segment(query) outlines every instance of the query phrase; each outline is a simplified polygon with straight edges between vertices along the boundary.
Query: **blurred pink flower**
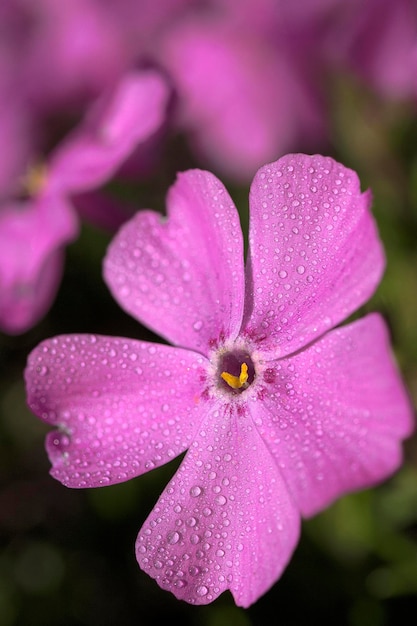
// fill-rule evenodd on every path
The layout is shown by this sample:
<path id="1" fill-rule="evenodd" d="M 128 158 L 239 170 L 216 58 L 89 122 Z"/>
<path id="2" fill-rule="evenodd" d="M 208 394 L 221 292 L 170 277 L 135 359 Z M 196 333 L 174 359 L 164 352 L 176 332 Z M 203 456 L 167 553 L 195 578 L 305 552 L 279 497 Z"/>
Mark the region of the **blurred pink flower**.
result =
<path id="1" fill-rule="evenodd" d="M 170 91 L 166 82 L 158 72 L 146 70 L 125 75 L 109 94 L 103 96 L 92 106 L 83 123 L 54 150 L 47 162 L 28 172 L 26 183 L 29 193 L 28 200 L 4 199 L 0 211 L 0 328 L 9 333 L 21 333 L 33 326 L 47 311 L 55 296 L 63 266 L 63 246 L 76 237 L 78 229 L 78 221 L 74 208 L 78 195 L 96 189 L 109 180 L 132 153 L 159 129 L 164 120 Z M 84 194 L 82 206 L 88 205 L 89 217 L 107 225 L 119 226 L 122 219 L 122 213 L 112 206 L 112 214 L 108 214 L 109 203 L 95 200 L 90 207 Z"/>
<path id="2" fill-rule="evenodd" d="M 323 142 L 325 135 L 324 107 L 321 98 L 320 82 L 314 64 L 313 46 L 307 45 L 308 37 L 303 29 L 292 37 L 284 36 L 285 29 L 276 21 L 266 30 L 262 22 L 255 28 L 256 20 L 248 23 L 240 13 L 229 12 L 222 6 L 224 13 L 204 12 L 184 17 L 162 35 L 155 54 L 169 73 L 177 91 L 177 122 L 180 129 L 187 134 L 192 147 L 199 157 L 238 182 L 250 180 L 257 169 L 264 163 L 274 159 L 296 146 L 302 137 L 305 148 L 312 142 Z M 309 27 L 309 34 L 314 33 L 314 27 Z"/>
<path id="3" fill-rule="evenodd" d="M 184 7 L 194 2 L 194 0 L 139 0 L 37 0 L 2 0 L 0 8 L 0 56 L 5 54 L 16 78 L 16 84 L 21 95 L 38 112 L 55 114 L 64 110 L 70 113 L 95 98 L 111 86 L 126 72 L 133 69 L 136 63 L 149 59 L 150 44 L 161 29 L 169 24 Z"/>
<path id="4" fill-rule="evenodd" d="M 322 156 L 289 155 L 258 170 L 250 190 L 249 251 L 245 274 L 242 235 L 237 211 L 223 184 L 210 173 L 195 169 L 181 174 L 168 194 L 168 218 L 143 210 L 122 227 L 110 246 L 104 262 L 104 276 L 115 298 L 124 309 L 175 346 L 121 338 L 87 335 L 60 336 L 44 341 L 30 354 L 25 374 L 29 406 L 36 415 L 57 429 L 46 437 L 52 475 L 68 487 L 95 487 L 129 480 L 189 450 L 140 531 L 135 548 L 139 565 L 164 588 L 192 604 L 207 604 L 228 588 L 239 605 L 246 607 L 258 599 L 277 580 L 291 556 L 299 536 L 300 515 L 311 516 L 345 493 L 376 484 L 398 468 L 402 460 L 401 441 L 412 429 L 411 406 L 391 355 L 388 334 L 381 316 L 374 314 L 339 328 L 338 324 L 369 299 L 379 282 L 384 268 L 384 255 L 370 210 L 370 193 L 361 193 L 356 173 Z"/>
<path id="5" fill-rule="evenodd" d="M 116 80 L 132 60 L 123 44 L 123 34 L 97 0 L 42 0 L 3 0 L 0 8 L 1 30 L 4 48 L 8 50 L 8 57 L 17 78 L 20 93 L 31 105 L 39 110 L 69 109 L 74 107 L 75 103 L 96 97 Z"/>
<path id="6" fill-rule="evenodd" d="M 415 0 L 369 0 L 364 3 L 357 0 L 346 0 L 340 3 L 339 10 L 334 13 L 325 37 L 328 59 L 336 71 L 347 70 L 385 98 L 396 99 L 415 99 L 417 95 L 417 5 Z"/>
<path id="7" fill-rule="evenodd" d="M 61 278 L 64 258 L 63 246 L 73 239 L 77 232 L 77 221 L 67 202 L 66 198 L 59 195 L 46 194 L 29 202 L 11 203 L 0 209 L 0 329 L 9 334 L 18 334 L 30 329 L 46 312 L 54 298 Z"/>

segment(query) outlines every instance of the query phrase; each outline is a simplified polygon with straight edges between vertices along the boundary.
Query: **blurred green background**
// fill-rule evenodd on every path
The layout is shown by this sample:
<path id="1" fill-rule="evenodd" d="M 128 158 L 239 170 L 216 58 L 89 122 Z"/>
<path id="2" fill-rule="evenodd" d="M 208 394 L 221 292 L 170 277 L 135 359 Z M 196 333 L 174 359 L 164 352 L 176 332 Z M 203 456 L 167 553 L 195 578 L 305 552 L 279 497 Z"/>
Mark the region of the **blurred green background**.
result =
<path id="1" fill-rule="evenodd" d="M 417 612 L 417 438 L 412 438 L 405 443 L 405 460 L 401 471 L 377 488 L 346 497 L 313 519 L 304 522 L 301 542 L 281 580 L 249 610 L 238 609 L 228 593 L 207 607 L 191 607 L 163 591 L 137 567 L 133 545 L 139 529 L 179 461 L 119 486 L 80 491 L 67 489 L 48 476 L 49 464 L 42 444 L 47 429 L 26 408 L 22 373 L 28 352 L 44 338 L 60 333 L 90 332 L 149 339 L 155 338 L 117 307 L 101 278 L 101 261 L 110 238 L 106 233 L 84 224 L 81 237 L 68 249 L 65 275 L 56 302 L 47 317 L 31 331 L 19 337 L 0 336 L 0 626 L 125 626 L 175 623 L 200 626 L 234 626 L 327 624 L 357 626 L 407 626 L 415 623 Z M 416 107 L 385 102 L 344 78 L 333 84 L 330 155 L 358 171 L 364 189 L 371 186 L 374 197 L 374 212 L 389 260 L 384 280 L 366 310 L 379 310 L 385 316 L 391 331 L 393 347 L 415 407 L 417 402 L 417 117 Z M 163 210 L 165 193 L 178 171 L 198 164 L 187 152 L 182 136 L 174 136 L 167 145 L 156 179 L 128 192 L 139 206 Z M 242 224 L 246 223 L 248 186 L 237 187 L 223 178 L 242 213 Z"/>

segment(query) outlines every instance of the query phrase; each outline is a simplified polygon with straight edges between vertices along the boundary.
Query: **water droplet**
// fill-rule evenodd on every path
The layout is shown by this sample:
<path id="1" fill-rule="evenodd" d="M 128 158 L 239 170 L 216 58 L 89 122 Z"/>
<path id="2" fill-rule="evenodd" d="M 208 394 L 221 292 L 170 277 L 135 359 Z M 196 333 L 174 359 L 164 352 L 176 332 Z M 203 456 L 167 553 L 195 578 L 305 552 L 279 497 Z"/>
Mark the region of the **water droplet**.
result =
<path id="1" fill-rule="evenodd" d="M 215 499 L 215 502 L 220 505 L 224 505 L 225 504 L 227 500 L 225 496 L 221 495 L 217 495 Z"/>
<path id="2" fill-rule="evenodd" d="M 71 441 L 70 437 L 65 433 L 59 431 L 53 434 L 52 443 L 55 449 L 61 452 L 64 452 L 66 448 L 70 445 Z"/>
<path id="3" fill-rule="evenodd" d="M 199 331 L 201 330 L 203 326 L 203 323 L 200 319 L 193 324 L 193 329 L 198 332 Z"/>
<path id="4" fill-rule="evenodd" d="M 197 497 L 201 495 L 202 491 L 202 489 L 198 486 L 193 486 L 192 488 L 191 486 L 190 493 L 191 497 Z"/>
<path id="5" fill-rule="evenodd" d="M 299 275 L 304 274 L 305 270 L 305 266 L 301 265 L 300 264 L 297 268 L 297 271 Z"/>
<path id="6" fill-rule="evenodd" d="M 167 537 L 167 540 L 170 545 L 174 545 L 180 541 L 181 535 L 176 531 L 172 531 L 174 532 L 170 532 Z"/>
<path id="7" fill-rule="evenodd" d="M 41 366 L 37 366 L 36 370 L 37 372 L 40 376 L 44 376 L 48 374 L 49 370 L 49 368 L 45 365 L 39 365 Z"/>
<path id="8" fill-rule="evenodd" d="M 287 272 L 284 270 L 280 270 L 279 272 L 279 276 L 282 278 L 286 278 L 287 276 Z"/>
<path id="9" fill-rule="evenodd" d="M 209 591 L 209 590 L 205 585 L 201 585 L 197 587 L 196 592 L 198 596 L 203 597 L 207 595 Z"/>

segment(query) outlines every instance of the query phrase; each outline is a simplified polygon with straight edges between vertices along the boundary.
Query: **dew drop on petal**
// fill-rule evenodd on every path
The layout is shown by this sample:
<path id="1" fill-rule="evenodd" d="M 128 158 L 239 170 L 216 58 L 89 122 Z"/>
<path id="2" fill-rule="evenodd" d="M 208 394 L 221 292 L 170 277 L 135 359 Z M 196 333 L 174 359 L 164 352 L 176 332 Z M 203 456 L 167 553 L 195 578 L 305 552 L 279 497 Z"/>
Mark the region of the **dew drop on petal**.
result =
<path id="1" fill-rule="evenodd" d="M 69 446 L 71 442 L 70 438 L 66 433 L 57 431 L 59 432 L 55 432 L 51 438 L 51 442 L 54 447 L 54 449 L 60 452 L 64 452 L 65 450 Z"/>
<path id="2" fill-rule="evenodd" d="M 205 585 L 201 585 L 197 587 L 196 592 L 198 596 L 203 597 L 207 595 L 209 590 Z"/>
<path id="3" fill-rule="evenodd" d="M 178 534 L 178 532 L 176 531 L 170 532 L 167 537 L 167 540 L 169 544 L 174 545 L 178 543 L 181 537 L 179 532 Z"/>
<path id="4" fill-rule="evenodd" d="M 202 491 L 202 489 L 198 486 L 193 486 L 192 488 L 191 486 L 190 493 L 191 497 L 197 497 L 201 495 Z"/>

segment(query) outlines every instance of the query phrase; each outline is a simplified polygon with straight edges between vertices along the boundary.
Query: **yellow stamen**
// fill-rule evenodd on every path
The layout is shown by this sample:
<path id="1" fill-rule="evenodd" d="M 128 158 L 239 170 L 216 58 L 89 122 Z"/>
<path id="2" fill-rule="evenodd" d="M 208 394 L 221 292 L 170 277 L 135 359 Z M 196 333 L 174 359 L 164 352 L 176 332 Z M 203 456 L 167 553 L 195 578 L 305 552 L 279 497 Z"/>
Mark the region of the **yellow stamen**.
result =
<path id="1" fill-rule="evenodd" d="M 26 192 L 29 196 L 36 196 L 40 192 L 41 192 L 46 182 L 47 174 L 47 170 L 46 166 L 42 163 L 38 163 L 31 166 L 25 176 L 23 180 L 23 187 Z"/>
<path id="2" fill-rule="evenodd" d="M 248 378 L 248 367 L 246 363 L 242 363 L 241 368 L 240 375 L 236 376 L 232 375 L 227 372 L 222 372 L 221 377 L 231 388 L 236 389 L 240 389 L 246 385 Z"/>

